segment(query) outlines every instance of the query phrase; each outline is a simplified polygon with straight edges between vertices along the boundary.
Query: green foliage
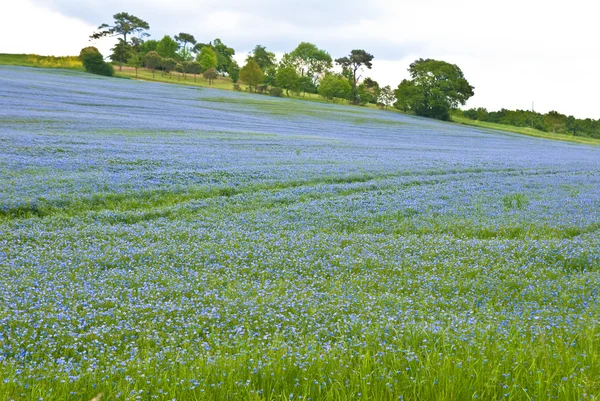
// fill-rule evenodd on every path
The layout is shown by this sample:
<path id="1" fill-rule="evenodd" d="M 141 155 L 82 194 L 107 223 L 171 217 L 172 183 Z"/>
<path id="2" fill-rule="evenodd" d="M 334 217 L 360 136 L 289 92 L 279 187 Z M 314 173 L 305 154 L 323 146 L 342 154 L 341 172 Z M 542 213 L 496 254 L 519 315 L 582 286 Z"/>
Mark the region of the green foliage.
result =
<path id="1" fill-rule="evenodd" d="M 141 43 L 139 47 L 139 52 L 142 56 L 143 57 L 148 53 L 152 51 L 156 51 L 159 43 L 157 40 L 146 40 Z"/>
<path id="2" fill-rule="evenodd" d="M 216 69 L 214 68 L 210 68 L 205 71 L 204 70 L 203 76 L 209 83 L 209 85 L 212 85 L 213 81 L 217 79 L 218 75 Z"/>
<path id="3" fill-rule="evenodd" d="M 302 42 L 289 54 L 291 61 L 296 67 L 300 76 L 311 76 L 315 80 L 327 72 L 332 68 L 332 57 L 324 50 L 320 49 L 314 44 L 306 42 Z"/>
<path id="4" fill-rule="evenodd" d="M 299 80 L 300 89 L 304 94 L 308 93 L 315 94 L 317 93 L 318 88 L 313 78 L 310 76 L 305 75 L 300 77 Z"/>
<path id="5" fill-rule="evenodd" d="M 181 32 L 183 33 L 174 36 L 175 41 L 179 43 L 181 47 L 181 48 L 186 49 L 188 44 L 194 45 L 197 43 L 196 40 L 193 35 L 186 33 Z"/>
<path id="6" fill-rule="evenodd" d="M 142 57 L 140 53 L 136 52 L 135 52 L 130 55 L 130 56 L 128 60 L 128 65 L 136 69 L 136 78 L 138 74 L 138 69 L 142 67 L 143 63 Z"/>
<path id="7" fill-rule="evenodd" d="M 275 63 L 276 59 L 275 54 L 267 51 L 265 47 L 261 45 L 257 45 L 250 54 L 247 58 L 246 63 L 250 60 L 254 60 L 262 71 L 266 71 L 270 67 L 275 67 Z"/>
<path id="8" fill-rule="evenodd" d="M 191 49 L 188 48 L 188 44 L 195 45 L 196 41 L 193 35 L 183 32 L 173 38 L 180 44 L 178 55 L 179 59 L 183 61 L 191 61 L 193 58 Z"/>
<path id="9" fill-rule="evenodd" d="M 346 57 L 335 59 L 336 63 L 340 65 L 344 71 L 352 73 L 352 102 L 355 104 L 361 103 L 358 92 L 357 84 L 360 77 L 357 77 L 357 71 L 364 66 L 369 69 L 371 69 L 374 56 L 361 49 L 355 49 Z"/>
<path id="10" fill-rule="evenodd" d="M 262 83 L 267 86 L 275 86 L 276 84 L 276 78 L 277 70 L 276 66 L 271 66 L 264 70 L 264 77 Z"/>
<path id="11" fill-rule="evenodd" d="M 161 66 L 162 61 L 162 57 L 155 51 L 150 51 L 144 56 L 143 60 L 146 67 L 151 69 L 154 77 L 155 69 Z"/>
<path id="12" fill-rule="evenodd" d="M 128 64 L 129 58 L 133 52 L 133 47 L 127 42 L 126 42 L 121 38 L 119 38 L 117 44 L 111 49 L 112 53 L 109 57 L 113 63 L 121 63 Z"/>
<path id="13" fill-rule="evenodd" d="M 250 91 L 256 91 L 256 87 L 262 82 L 264 78 L 264 74 L 257 62 L 253 59 L 248 59 L 245 66 L 241 69 L 239 74 L 239 78 L 248 85 Z"/>
<path id="14" fill-rule="evenodd" d="M 572 116 L 566 116 L 555 111 L 551 111 L 547 114 L 543 114 L 528 110 L 513 110 L 501 109 L 500 111 L 490 112 L 484 108 L 472 108 L 461 113 L 465 118 L 478 121 L 517 127 L 525 127 L 534 129 L 539 131 L 567 135 L 571 136 L 595 138 L 600 139 L 600 120 L 582 119 L 577 119 Z"/>
<path id="15" fill-rule="evenodd" d="M 196 81 L 196 75 L 200 73 L 201 73 L 202 69 L 201 64 L 196 61 L 191 61 L 193 62 L 188 62 L 184 65 L 186 74 L 187 73 L 189 73 L 194 75 L 194 81 Z"/>
<path id="16" fill-rule="evenodd" d="M 504 196 L 503 201 L 504 211 L 516 210 L 520 210 L 525 208 L 529 203 L 528 197 L 522 193 L 512 193 Z"/>
<path id="17" fill-rule="evenodd" d="M 387 111 L 387 108 L 395 102 L 395 97 L 394 92 L 391 87 L 388 85 L 379 90 L 379 95 L 377 99 L 377 103 L 383 105 L 383 106 Z"/>
<path id="18" fill-rule="evenodd" d="M 420 96 L 421 93 L 415 85 L 413 81 L 408 80 L 404 79 L 399 85 L 395 92 L 396 101 L 394 105 L 397 109 L 407 112 L 411 110 L 411 106 L 413 103 L 422 102 L 423 100 Z"/>
<path id="19" fill-rule="evenodd" d="M 430 59 L 419 59 L 411 64 L 409 70 L 412 80 L 403 80 L 396 91 L 397 107 L 405 111 L 411 110 L 417 115 L 444 120 L 450 120 L 450 111 L 465 103 L 474 94 L 473 89 L 464 76 L 460 68 L 456 65 L 441 61 Z"/>
<path id="20" fill-rule="evenodd" d="M 179 44 L 173 39 L 170 36 L 166 35 L 159 41 L 157 45 L 156 50 L 159 55 L 164 58 L 168 58 L 177 59 L 178 57 L 177 52 L 179 48 Z"/>
<path id="21" fill-rule="evenodd" d="M 295 68 L 291 66 L 283 66 L 278 69 L 276 74 L 275 79 L 276 86 L 280 88 L 285 89 L 287 97 L 289 97 L 289 89 L 297 93 L 300 89 L 300 78 Z"/>
<path id="22" fill-rule="evenodd" d="M 352 92 L 352 87 L 346 78 L 339 75 L 331 74 L 327 74 L 321 79 L 318 91 L 319 95 L 328 100 L 331 100 L 335 102 L 335 98 L 347 99 L 351 96 Z"/>
<path id="23" fill-rule="evenodd" d="M 141 36 L 147 36 L 147 33 L 143 32 L 150 28 L 149 24 L 145 21 L 133 15 L 124 12 L 113 15 L 114 21 L 111 25 L 107 24 L 103 24 L 99 26 L 97 31 L 90 36 L 90 39 L 100 39 L 109 36 L 122 36 L 122 41 L 124 45 L 128 44 L 127 36 L 130 35 L 137 34 Z M 120 58 L 119 62 L 120 68 L 125 61 L 125 58 Z M 126 53 L 120 51 L 119 55 L 124 56 Z"/>
<path id="24" fill-rule="evenodd" d="M 231 65 L 230 63 L 229 68 L 227 71 L 231 79 L 232 79 L 233 83 L 237 83 L 237 82 L 239 78 L 240 68 L 236 61 L 232 59 Z"/>
<path id="25" fill-rule="evenodd" d="M 218 60 L 215 52 L 212 48 L 208 46 L 204 46 L 197 57 L 197 61 L 199 62 L 202 67 L 203 71 L 206 71 L 210 69 L 216 69 L 218 64 Z"/>
<path id="26" fill-rule="evenodd" d="M 170 75 L 171 73 L 175 68 L 177 64 L 178 64 L 176 59 L 171 58 L 163 58 L 161 61 L 160 65 L 164 72 L 168 73 Z"/>
<path id="27" fill-rule="evenodd" d="M 273 87 L 269 89 L 269 93 L 271 96 L 278 97 L 283 97 L 283 89 L 279 87 Z"/>
<path id="28" fill-rule="evenodd" d="M 105 62 L 103 57 L 96 47 L 87 47 L 82 49 L 80 53 L 80 57 L 82 64 L 86 71 L 94 74 L 106 76 L 112 76 L 114 72 L 113 66 Z"/>
<path id="29" fill-rule="evenodd" d="M 215 52 L 217 56 L 217 64 L 216 68 L 218 72 L 222 74 L 229 73 L 231 68 L 235 65 L 239 70 L 239 67 L 233 58 L 235 54 L 235 50 L 232 48 L 227 46 L 217 37 L 212 43 L 212 47 Z"/>

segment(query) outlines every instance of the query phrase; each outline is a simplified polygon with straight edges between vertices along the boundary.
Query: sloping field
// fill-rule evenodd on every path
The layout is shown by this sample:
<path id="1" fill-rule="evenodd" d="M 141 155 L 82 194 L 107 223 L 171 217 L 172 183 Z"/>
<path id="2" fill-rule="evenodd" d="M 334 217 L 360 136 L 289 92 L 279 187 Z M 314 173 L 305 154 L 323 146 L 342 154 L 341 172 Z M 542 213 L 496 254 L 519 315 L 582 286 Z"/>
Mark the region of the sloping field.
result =
<path id="1" fill-rule="evenodd" d="M 70 71 L 0 67 L 0 400 L 88 400 L 101 391 L 107 400 L 473 400 L 596 400 L 600 393 L 600 148 L 481 130 L 373 110 L 93 76 Z"/>

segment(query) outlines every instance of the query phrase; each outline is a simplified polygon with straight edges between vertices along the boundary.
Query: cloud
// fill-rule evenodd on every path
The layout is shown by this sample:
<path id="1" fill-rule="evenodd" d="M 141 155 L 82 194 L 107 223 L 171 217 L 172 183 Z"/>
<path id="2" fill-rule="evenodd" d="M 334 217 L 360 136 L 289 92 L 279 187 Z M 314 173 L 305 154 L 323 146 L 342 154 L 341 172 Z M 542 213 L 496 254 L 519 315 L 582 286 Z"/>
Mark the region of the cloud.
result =
<path id="1" fill-rule="evenodd" d="M 0 14 L 0 37 L 4 39 L 0 40 L 0 53 L 29 53 L 61 56 L 78 54 L 80 49 L 89 45 L 88 36 L 93 26 L 75 18 L 69 17 L 57 11 L 51 11 L 40 7 L 27 0 L 19 0 L 4 6 L 5 10 Z M 26 22 L 27 28 L 23 29 Z"/>

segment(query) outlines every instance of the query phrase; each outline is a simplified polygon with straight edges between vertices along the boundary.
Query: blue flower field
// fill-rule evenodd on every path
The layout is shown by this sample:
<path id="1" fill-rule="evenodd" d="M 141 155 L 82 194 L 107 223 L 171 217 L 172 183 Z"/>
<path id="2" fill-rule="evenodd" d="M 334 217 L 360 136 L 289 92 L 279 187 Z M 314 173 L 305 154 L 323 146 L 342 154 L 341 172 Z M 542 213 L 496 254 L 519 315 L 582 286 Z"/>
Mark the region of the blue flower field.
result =
<path id="1" fill-rule="evenodd" d="M 104 400 L 599 400 L 600 390 L 600 147 L 553 141 L 462 126 L 371 109 L 182 86 L 101 77 L 70 71 L 0 67 L 0 400 L 89 400 L 101 392 Z"/>

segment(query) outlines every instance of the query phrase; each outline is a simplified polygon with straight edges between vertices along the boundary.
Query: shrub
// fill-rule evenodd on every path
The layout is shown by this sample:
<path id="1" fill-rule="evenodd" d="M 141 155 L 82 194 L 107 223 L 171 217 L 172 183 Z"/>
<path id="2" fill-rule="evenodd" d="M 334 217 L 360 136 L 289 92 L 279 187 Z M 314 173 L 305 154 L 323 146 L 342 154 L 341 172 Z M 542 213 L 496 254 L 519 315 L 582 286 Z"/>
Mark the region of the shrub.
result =
<path id="1" fill-rule="evenodd" d="M 114 73 L 114 68 L 109 64 L 105 62 L 102 55 L 97 48 L 89 46 L 81 50 L 80 54 L 80 58 L 84 67 L 87 72 L 99 75 L 108 76 L 112 76 Z"/>
<path id="2" fill-rule="evenodd" d="M 242 90 L 241 86 L 237 83 L 234 83 L 233 86 L 233 90 L 238 91 L 242 91 Z"/>
<path id="3" fill-rule="evenodd" d="M 272 87 L 269 91 L 269 93 L 271 96 L 278 97 L 283 97 L 283 89 L 278 87 Z"/>
<path id="4" fill-rule="evenodd" d="M 217 79 L 218 76 L 215 68 L 210 68 L 203 73 L 204 78 L 209 81 L 209 85 L 212 85 L 213 81 Z"/>

